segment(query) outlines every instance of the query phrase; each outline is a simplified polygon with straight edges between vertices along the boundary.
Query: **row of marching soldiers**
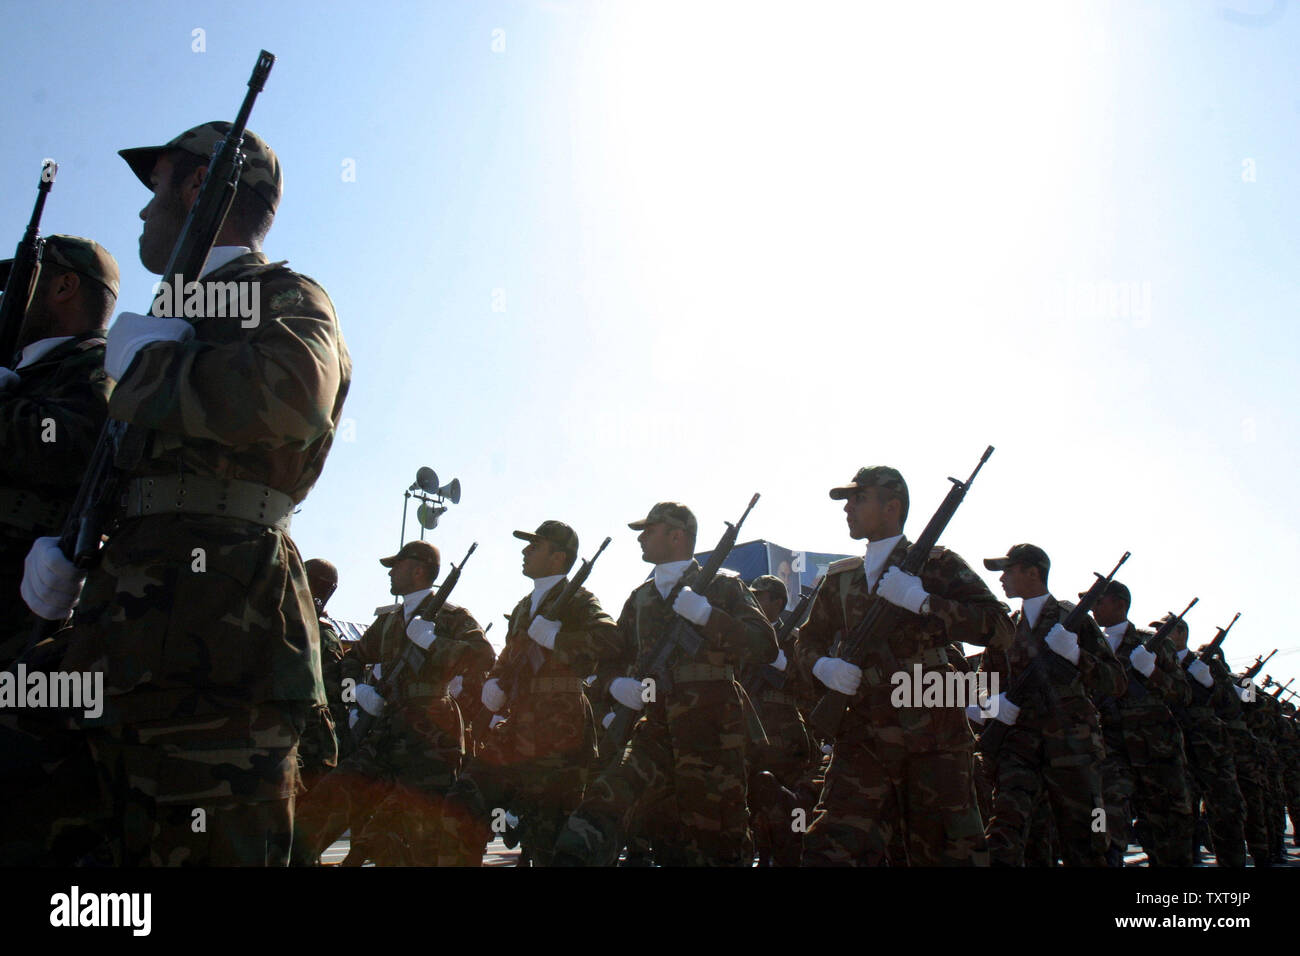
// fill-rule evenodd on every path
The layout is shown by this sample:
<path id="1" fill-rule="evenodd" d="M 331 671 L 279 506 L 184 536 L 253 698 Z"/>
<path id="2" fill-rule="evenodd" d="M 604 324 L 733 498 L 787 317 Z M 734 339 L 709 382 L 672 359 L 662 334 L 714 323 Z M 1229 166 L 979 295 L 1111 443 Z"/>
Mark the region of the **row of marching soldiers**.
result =
<path id="1" fill-rule="evenodd" d="M 865 555 L 832 563 L 797 623 L 783 581 L 767 574 L 747 584 L 727 571 L 703 583 L 695 552 L 698 523 L 686 505 L 662 501 L 632 527 L 653 574 L 629 595 L 616 621 L 571 574 L 580 552 L 577 534 L 559 520 L 514 535 L 523 540 L 523 572 L 533 587 L 511 610 L 504 649 L 497 658 L 475 619 L 434 587 L 442 558 L 431 544 L 413 541 L 383 561 L 396 597 L 347 654 L 323 608 L 338 579 L 328 562 L 307 562 L 321 618 L 323 663 L 333 705 L 301 745 L 308 791 L 299 801 L 292 855 L 297 864 L 311 864 L 350 827 L 352 864 L 480 865 L 495 835 L 533 865 L 728 865 L 873 865 L 1122 865 L 1130 843 L 1140 843 L 1151 865 L 1192 866 L 1210 846 L 1220 866 L 1281 863 L 1287 810 L 1300 808 L 1300 737 L 1292 704 L 1228 669 L 1219 646 L 1189 652 L 1187 625 L 1170 614 L 1164 642 L 1130 623 L 1131 594 L 1111 579 L 1086 615 L 1063 627 L 1075 606 L 1048 591 L 1050 559 L 1040 547 L 1022 543 L 983 563 L 1022 606 L 1012 614 L 954 551 L 936 546 L 918 576 L 904 572 L 908 487 L 898 470 L 876 465 L 829 493 L 843 504 L 850 538 L 867 542 Z M 882 600 L 898 610 L 888 631 L 857 664 L 838 656 L 846 635 Z M 702 641 L 694 654 L 649 674 L 647 652 L 683 621 Z M 946 688 L 980 685 L 992 692 L 975 703 L 899 694 L 900 683 L 937 674 Z M 809 714 L 828 691 L 850 702 L 834 737 L 822 735 Z M 616 712 L 634 718 L 629 737 L 617 734 Z M 977 667 L 979 682 L 949 679 Z M 962 642 L 984 649 L 967 660 Z"/>

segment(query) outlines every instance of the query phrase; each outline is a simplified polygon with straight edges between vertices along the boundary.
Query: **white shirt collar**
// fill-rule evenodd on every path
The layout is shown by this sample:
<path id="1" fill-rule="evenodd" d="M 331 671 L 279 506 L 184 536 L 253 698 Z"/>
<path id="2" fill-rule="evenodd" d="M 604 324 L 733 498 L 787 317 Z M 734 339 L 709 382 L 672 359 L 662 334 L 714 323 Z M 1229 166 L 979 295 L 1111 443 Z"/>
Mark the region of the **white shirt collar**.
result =
<path id="1" fill-rule="evenodd" d="M 1022 612 L 1029 627 L 1033 629 L 1036 625 L 1044 605 L 1050 595 L 1049 591 L 1034 598 L 1023 599 L 1022 608 Z"/>
<path id="2" fill-rule="evenodd" d="M 428 588 L 406 594 L 402 596 L 402 601 L 405 619 L 409 623 L 419 605 L 433 591 L 432 587 Z"/>
<path id="3" fill-rule="evenodd" d="M 558 574 L 536 579 L 531 598 L 530 614 L 536 614 L 539 606 L 544 597 L 557 583 L 565 578 L 565 574 Z"/>
<path id="4" fill-rule="evenodd" d="M 72 340 L 75 336 L 61 336 L 41 339 L 29 344 L 23 348 L 20 359 L 16 365 L 15 370 L 31 365 L 62 344 Z"/>
<path id="5" fill-rule="evenodd" d="M 864 571 L 869 588 L 873 588 L 883 569 L 885 563 L 900 539 L 904 536 L 900 534 L 891 537 L 869 542 L 864 558 Z"/>
<path id="6" fill-rule="evenodd" d="M 199 275 L 206 275 L 217 270 L 234 259 L 252 251 L 248 246 L 216 246 L 210 252 Z"/>
<path id="7" fill-rule="evenodd" d="M 1127 619 L 1117 624 L 1109 626 L 1103 629 L 1108 644 L 1113 652 L 1115 652 L 1127 631 L 1129 623 Z"/>
<path id="8" fill-rule="evenodd" d="M 654 574 L 655 585 L 662 598 L 666 598 L 686 569 L 691 564 L 693 557 L 684 560 L 667 562 L 655 565 Z"/>

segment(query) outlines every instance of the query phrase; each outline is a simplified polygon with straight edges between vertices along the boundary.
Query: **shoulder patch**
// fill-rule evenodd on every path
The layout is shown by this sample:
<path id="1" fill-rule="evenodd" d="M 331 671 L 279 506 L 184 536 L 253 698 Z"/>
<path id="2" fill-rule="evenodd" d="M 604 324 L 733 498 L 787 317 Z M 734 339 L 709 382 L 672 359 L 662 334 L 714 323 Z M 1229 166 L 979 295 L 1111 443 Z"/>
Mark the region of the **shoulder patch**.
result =
<path id="1" fill-rule="evenodd" d="M 943 557 L 947 550 L 944 546 L 936 546 L 931 549 L 928 559 L 935 560 Z"/>
<path id="2" fill-rule="evenodd" d="M 397 611 L 402 608 L 402 604 L 398 603 L 393 603 L 393 604 L 377 607 L 374 612 L 377 617 Z"/>
<path id="3" fill-rule="evenodd" d="M 276 293 L 270 297 L 268 305 L 272 312 L 277 313 L 288 311 L 302 304 L 304 298 L 301 290 L 294 288 Z"/>
<path id="4" fill-rule="evenodd" d="M 719 569 L 718 574 L 719 577 L 739 578 L 738 572 L 724 567 Z"/>
<path id="5" fill-rule="evenodd" d="M 852 557 L 848 558 L 840 559 L 829 564 L 826 572 L 827 576 L 845 572 L 849 572 L 862 567 L 863 561 L 862 557 Z"/>

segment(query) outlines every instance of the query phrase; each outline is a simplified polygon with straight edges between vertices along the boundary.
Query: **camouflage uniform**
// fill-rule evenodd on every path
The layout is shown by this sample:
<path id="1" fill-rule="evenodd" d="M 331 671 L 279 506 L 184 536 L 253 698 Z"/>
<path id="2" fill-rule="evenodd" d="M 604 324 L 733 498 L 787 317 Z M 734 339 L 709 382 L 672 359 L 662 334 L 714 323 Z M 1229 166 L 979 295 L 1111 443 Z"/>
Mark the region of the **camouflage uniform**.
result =
<path id="1" fill-rule="evenodd" d="M 1269 859 L 1275 864 L 1283 860 L 1283 839 L 1285 827 L 1285 786 L 1282 779 L 1282 766 L 1276 747 L 1276 717 L 1280 712 L 1280 705 L 1269 695 L 1256 692 L 1253 700 L 1243 701 L 1242 706 L 1246 724 L 1257 743 L 1264 783 L 1263 792 Z"/>
<path id="2" fill-rule="evenodd" d="M 895 666 L 873 648 L 864 664 L 862 684 L 842 722 L 813 823 L 804 839 L 803 865 L 882 865 L 893 841 L 901 832 L 907 859 L 890 861 L 914 865 L 981 865 L 987 861 L 985 838 L 974 792 L 971 730 L 961 707 L 894 707 L 891 674 Z M 919 577 L 930 597 L 929 613 L 917 615 L 900 609 L 897 626 L 883 638 L 899 669 L 911 676 L 916 668 L 942 676 L 955 671 L 945 647 L 955 641 L 1000 647 L 1010 643 L 1011 631 L 1003 607 L 958 554 L 944 548 L 933 549 Z M 832 645 L 839 634 L 849 634 L 879 599 L 868 587 L 862 557 L 832 562 L 795 648 L 802 667 L 809 673 L 820 657 L 833 656 Z M 880 572 L 901 564 L 911 542 L 901 537 Z"/>
<path id="3" fill-rule="evenodd" d="M 420 672 L 404 682 L 396 699 L 389 698 L 366 738 L 356 742 L 356 750 L 302 799 L 299 825 L 305 843 L 294 848 L 294 862 L 312 862 L 355 821 L 366 821 L 352 836 L 354 849 L 362 848 L 376 862 L 394 866 L 433 862 L 437 856 L 443 799 L 459 773 L 465 753 L 462 715 L 447 691 L 447 682 L 462 670 L 481 673 L 492 665 L 493 652 L 479 625 L 465 609 L 445 603 L 434 618 L 436 636 Z M 348 655 L 361 664 L 379 663 L 390 670 L 408 642 L 405 611 L 400 605 L 379 616 Z M 410 619 L 426 614 L 437 595 L 433 591 L 422 600 Z"/>
<path id="4" fill-rule="evenodd" d="M 1075 605 L 1048 595 L 1031 630 L 1022 610 L 1014 614 L 1015 641 L 1009 650 L 991 647 L 982 655 L 981 670 L 999 675 L 1000 686 L 1009 688 L 1038 655 L 1045 655 L 1038 687 L 1027 697 L 994 760 L 994 814 L 988 825 L 989 851 L 994 865 L 1025 866 L 1035 808 L 1040 806 L 1040 831 L 1034 843 L 1048 839 L 1043 815 L 1049 805 L 1061 859 L 1069 866 L 1105 866 L 1106 830 L 1094 825 L 1104 807 L 1100 769 L 1104 754 L 1097 712 L 1090 695 L 1121 696 L 1127 687 L 1124 672 L 1091 618 L 1085 617 L 1078 627 L 1079 662 L 1074 666 L 1046 646 L 1045 638 L 1055 624 L 1063 622 Z M 1055 851 L 1050 858 L 1034 857 L 1037 863 L 1055 863 Z"/>
<path id="5" fill-rule="evenodd" d="M 750 660 L 774 661 L 777 650 L 773 631 L 746 586 L 733 573 L 721 571 L 704 594 L 713 608 L 705 626 L 696 629 L 705 642 L 695 661 L 673 667 L 670 688 L 660 683 L 622 753 L 588 788 L 587 796 L 561 833 L 555 849 L 566 861 L 605 866 L 613 863 L 623 841 L 621 835 L 636 829 L 643 809 L 673 796 L 680 829 L 676 848 L 681 855 L 668 862 L 686 865 L 748 866 L 752 861 L 752 844 L 749 838 L 744 751 L 747 733 L 734 673 L 736 666 Z M 621 642 L 644 651 L 682 620 L 661 596 L 652 578 L 632 592 L 617 622 Z M 679 581 L 689 587 L 700 575 L 700 566 L 692 559 Z"/>
<path id="6" fill-rule="evenodd" d="M 596 728 L 592 710 L 583 691 L 583 677 L 611 664 L 621 673 L 632 663 L 634 649 L 621 640 L 614 623 L 590 592 L 580 587 L 561 619 L 553 650 L 538 649 L 545 661 L 535 675 L 525 659 L 529 646 L 537 646 L 527 634 L 532 618 L 531 595 L 524 596 L 511 612 L 506 644 L 488 679 L 519 674 L 508 717 L 491 731 L 449 795 L 444 827 L 461 864 L 479 866 L 492 833 L 493 814 L 509 808 L 520 817 L 531 862 L 537 866 L 548 866 L 560 828 L 581 802 L 587 783 L 587 772 L 596 751 Z M 568 580 L 560 580 L 542 598 L 536 614 L 548 619 Z"/>
<path id="7" fill-rule="evenodd" d="M 348 708 L 343 699 L 342 670 L 344 650 L 337 631 L 328 615 L 322 613 L 318 617 L 323 683 L 328 704 L 315 707 L 299 745 L 299 755 L 304 787 L 309 789 L 351 752 Z"/>
<path id="8" fill-rule="evenodd" d="M 155 485 L 181 497 L 188 482 L 198 489 L 235 480 L 247 488 L 265 487 L 299 504 L 317 479 L 331 445 L 350 378 L 350 363 L 329 298 L 314 282 L 255 252 L 237 257 L 205 278 L 214 281 L 259 282 L 260 323 L 244 329 L 238 319 L 196 318 L 194 338 L 185 343 L 159 343 L 142 350 L 111 398 L 110 415 L 148 433 L 145 452 L 127 474 L 136 506 L 120 519 L 82 592 L 63 668 L 104 671 L 108 705 L 89 737 L 121 826 L 120 856 L 126 864 L 241 863 L 281 862 L 288 843 L 298 776 L 296 745 L 312 707 L 323 702 L 316 617 L 301 559 L 284 526 L 191 511 L 171 514 L 171 500 L 148 500 Z M 193 833 L 192 812 L 206 810 L 207 833 Z"/>
<path id="9" fill-rule="evenodd" d="M 1156 664 L 1149 678 L 1129 666 L 1127 692 L 1120 697 L 1103 696 L 1097 700 L 1106 755 L 1101 769 L 1110 852 L 1122 858 L 1130 841 L 1131 822 L 1134 816 L 1141 818 L 1146 836 L 1144 842 L 1150 865 L 1190 866 L 1193 817 L 1187 782 L 1186 759 L 1178 726 L 1171 710 L 1189 704 L 1191 692 L 1171 644 L 1166 640 L 1156 651 Z M 1126 627 L 1114 653 L 1117 660 L 1127 662 L 1132 652 L 1152 635 L 1125 621 Z"/>

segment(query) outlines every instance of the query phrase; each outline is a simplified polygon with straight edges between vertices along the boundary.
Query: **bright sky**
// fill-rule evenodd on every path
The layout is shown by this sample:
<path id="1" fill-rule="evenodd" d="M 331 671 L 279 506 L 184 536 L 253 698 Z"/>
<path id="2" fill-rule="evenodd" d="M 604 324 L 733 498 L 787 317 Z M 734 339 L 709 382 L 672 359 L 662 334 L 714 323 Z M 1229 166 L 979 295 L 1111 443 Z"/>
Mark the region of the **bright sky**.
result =
<path id="1" fill-rule="evenodd" d="M 16 242 L 28 217 L 43 156 L 61 163 L 43 230 L 93 236 L 123 265 L 121 308 L 144 312 L 153 280 L 135 257 L 145 192 L 115 150 L 159 143 L 204 120 L 233 118 L 259 47 L 278 59 L 249 124 L 279 153 L 287 187 L 266 251 L 321 281 L 335 301 L 355 367 L 344 431 L 292 531 L 304 556 L 332 559 L 343 579 L 330 611 L 363 624 L 390 596 L 379 558 L 398 549 L 403 492 L 423 464 L 463 483 L 463 497 L 431 535 L 448 561 L 480 542 L 455 596 L 502 641 L 501 616 L 529 589 L 512 532 L 557 517 L 578 529 L 587 556 L 607 533 L 615 538 L 589 582 L 613 615 L 646 571 L 628 523 L 658 500 L 683 500 L 697 512 L 706 549 L 756 490 L 763 496 L 741 535 L 814 551 L 857 551 L 827 490 L 867 463 L 900 467 L 912 488 L 912 535 L 989 443 L 997 449 L 943 541 L 973 563 L 1030 540 L 1051 554 L 1053 591 L 1071 597 L 1127 550 L 1137 624 L 1201 597 L 1189 620 L 1197 645 L 1242 610 L 1226 650 L 1237 667 L 1280 645 L 1268 671 L 1284 680 L 1300 669 L 1285 574 L 1298 567 L 1297 259 L 1300 254 L 1300 11 L 1271 0 L 879 4 L 551 2 L 31 4 L 0 40 L 6 74 L 0 226 Z"/>

